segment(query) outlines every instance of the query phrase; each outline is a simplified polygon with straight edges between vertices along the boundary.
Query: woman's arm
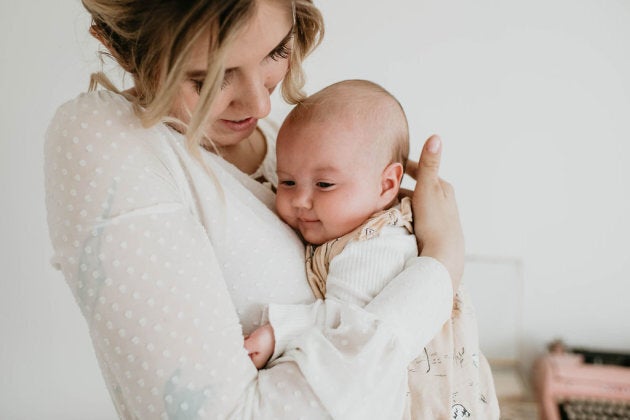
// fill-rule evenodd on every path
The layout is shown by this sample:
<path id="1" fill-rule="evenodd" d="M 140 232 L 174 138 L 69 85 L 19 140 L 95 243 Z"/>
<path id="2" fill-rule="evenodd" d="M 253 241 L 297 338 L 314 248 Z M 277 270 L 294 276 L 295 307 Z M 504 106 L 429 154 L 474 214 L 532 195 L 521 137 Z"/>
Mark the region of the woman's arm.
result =
<path id="1" fill-rule="evenodd" d="M 121 417 L 143 419 L 166 418 L 229 418 L 283 418 L 287 404 L 310 418 L 328 417 L 295 364 L 286 363 L 260 378 L 243 347 L 242 330 L 214 249 L 206 231 L 188 206 L 166 156 L 161 156 L 154 145 L 160 143 L 160 132 L 141 128 L 128 109 L 121 110 L 110 101 L 84 98 L 61 107 L 46 136 L 45 163 L 48 220 L 54 251 L 53 263 L 62 271 L 85 318 L 106 381 Z M 287 394 L 278 388 L 278 384 L 286 384 L 292 391 Z"/>

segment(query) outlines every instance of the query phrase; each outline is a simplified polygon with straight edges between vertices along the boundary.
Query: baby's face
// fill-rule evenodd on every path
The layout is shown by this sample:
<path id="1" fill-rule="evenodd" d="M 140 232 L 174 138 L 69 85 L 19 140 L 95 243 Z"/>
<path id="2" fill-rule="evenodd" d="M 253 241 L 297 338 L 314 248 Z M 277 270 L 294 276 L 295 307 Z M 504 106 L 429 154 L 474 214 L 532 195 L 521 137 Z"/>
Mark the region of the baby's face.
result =
<path id="1" fill-rule="evenodd" d="M 277 167 L 279 183 L 276 200 L 277 211 L 284 221 L 299 231 L 308 243 L 321 244 L 350 232 L 360 225 L 371 215 L 386 205 L 381 196 L 381 175 L 387 163 L 377 159 L 364 140 L 369 134 L 359 125 L 324 122 L 284 124 L 280 131 L 277 144 Z"/>

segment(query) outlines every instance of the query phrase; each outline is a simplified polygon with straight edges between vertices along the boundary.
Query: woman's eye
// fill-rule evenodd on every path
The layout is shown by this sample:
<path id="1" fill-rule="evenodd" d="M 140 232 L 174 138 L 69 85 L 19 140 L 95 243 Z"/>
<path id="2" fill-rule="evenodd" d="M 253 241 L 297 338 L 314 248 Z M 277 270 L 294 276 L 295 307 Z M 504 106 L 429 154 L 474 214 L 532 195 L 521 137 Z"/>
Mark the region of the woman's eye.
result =
<path id="1" fill-rule="evenodd" d="M 291 49 L 289 45 L 289 40 L 287 40 L 287 41 L 278 46 L 272 51 L 269 53 L 268 57 L 273 60 L 275 61 L 279 61 L 281 59 L 287 59 L 291 53 Z"/>
<path id="2" fill-rule="evenodd" d="M 223 78 L 223 79 L 221 83 L 221 89 L 225 89 L 230 83 L 231 80 L 231 76 L 230 78 L 231 73 L 226 73 Z"/>
<path id="3" fill-rule="evenodd" d="M 223 77 L 221 83 L 220 89 L 225 89 L 231 82 L 234 76 L 235 69 L 228 69 L 224 71 Z"/>
<path id="4" fill-rule="evenodd" d="M 203 86 L 204 81 L 202 80 L 197 80 L 191 79 L 191 81 L 195 90 L 197 93 L 198 94 L 200 93 Z"/>
<path id="5" fill-rule="evenodd" d="M 332 187 L 336 184 L 325 182 L 317 182 L 316 184 L 318 188 L 327 189 Z"/>

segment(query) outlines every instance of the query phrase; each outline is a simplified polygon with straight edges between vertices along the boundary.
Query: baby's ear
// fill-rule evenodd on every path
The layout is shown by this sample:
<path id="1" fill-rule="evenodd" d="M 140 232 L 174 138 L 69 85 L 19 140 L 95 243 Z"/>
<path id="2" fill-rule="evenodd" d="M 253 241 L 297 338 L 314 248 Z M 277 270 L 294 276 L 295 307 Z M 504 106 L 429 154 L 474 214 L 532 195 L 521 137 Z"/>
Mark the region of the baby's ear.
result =
<path id="1" fill-rule="evenodd" d="M 383 202 L 383 206 L 387 205 L 397 197 L 404 171 L 401 163 L 396 162 L 394 163 L 390 163 L 383 171 L 381 177 L 381 199 Z"/>

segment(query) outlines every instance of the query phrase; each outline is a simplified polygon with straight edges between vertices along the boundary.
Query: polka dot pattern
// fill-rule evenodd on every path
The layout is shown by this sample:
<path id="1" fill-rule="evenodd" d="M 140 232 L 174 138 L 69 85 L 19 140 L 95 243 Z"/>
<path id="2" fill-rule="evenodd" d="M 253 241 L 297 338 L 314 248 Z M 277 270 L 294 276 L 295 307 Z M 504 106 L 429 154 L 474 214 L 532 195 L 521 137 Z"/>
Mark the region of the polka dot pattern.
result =
<path id="1" fill-rule="evenodd" d="M 287 361 L 258 373 L 243 348 L 243 336 L 257 327 L 268 304 L 305 304 L 314 300 L 305 279 L 303 247 L 298 238 L 273 212 L 273 193 L 213 154 L 203 154 L 205 168 L 187 153 L 183 137 L 161 124 L 144 129 L 127 101 L 120 95 L 102 91 L 85 94 L 61 106 L 50 125 L 45 146 L 46 197 L 50 235 L 54 251 L 52 266 L 61 270 L 86 320 L 103 375 L 121 419 L 264 418 L 327 418 L 332 407 L 324 407 L 295 363 Z M 367 364 L 378 364 L 386 345 L 362 354 Z M 303 352 L 313 355 L 327 350 L 312 348 Z M 312 358 L 313 370 L 321 362 Z M 321 366 L 324 378 L 327 367 Z"/>

